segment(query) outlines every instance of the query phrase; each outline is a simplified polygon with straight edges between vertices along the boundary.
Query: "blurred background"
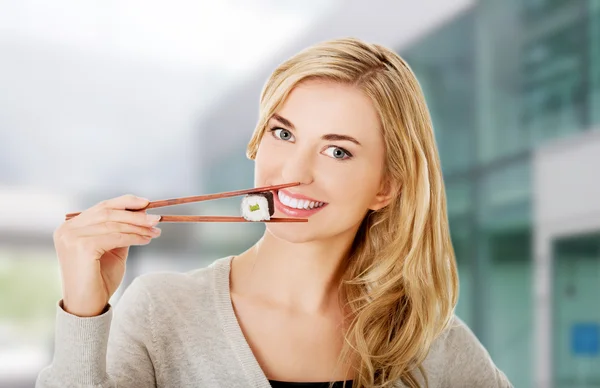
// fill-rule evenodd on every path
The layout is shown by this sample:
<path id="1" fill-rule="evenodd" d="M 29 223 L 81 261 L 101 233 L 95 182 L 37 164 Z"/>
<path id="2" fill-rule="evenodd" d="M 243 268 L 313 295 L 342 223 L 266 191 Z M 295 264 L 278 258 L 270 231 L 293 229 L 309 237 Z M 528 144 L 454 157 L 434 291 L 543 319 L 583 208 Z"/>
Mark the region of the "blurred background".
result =
<path id="1" fill-rule="evenodd" d="M 253 185 L 253 165 L 245 156 L 245 147 L 257 121 L 259 92 L 271 71 L 285 58 L 314 43 L 336 37 L 353 36 L 391 47 L 406 59 L 415 72 L 425 92 L 433 120 L 443 166 L 452 235 L 460 271 L 461 292 L 457 313 L 471 328 L 516 387 L 600 387 L 600 0 L 498 0 L 364 1 L 318 0 L 286 2 L 272 0 L 172 1 L 73 1 L 0 0 L 0 387 L 32 387 L 38 371 L 51 362 L 56 304 L 61 296 L 60 277 L 51 235 L 67 212 L 80 210 L 108 198 L 131 192 L 154 200 L 245 188 Z M 139 274 L 158 270 L 182 271 L 207 265 L 217 258 L 247 249 L 262 233 L 264 225 L 222 224 L 164 224 L 162 236 L 147 247 L 132 247 L 125 282 L 115 297 Z M 238 214 L 239 198 L 163 209 L 164 214 Z"/>

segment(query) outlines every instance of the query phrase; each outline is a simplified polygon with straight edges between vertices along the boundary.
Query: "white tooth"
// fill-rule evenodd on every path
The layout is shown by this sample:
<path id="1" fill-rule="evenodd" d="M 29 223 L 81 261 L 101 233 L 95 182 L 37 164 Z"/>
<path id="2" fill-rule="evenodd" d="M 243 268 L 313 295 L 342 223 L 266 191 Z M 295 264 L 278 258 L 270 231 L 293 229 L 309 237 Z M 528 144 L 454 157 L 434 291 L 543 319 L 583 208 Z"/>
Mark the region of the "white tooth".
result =
<path id="1" fill-rule="evenodd" d="M 325 202 L 318 202 L 318 206 L 322 206 L 324 203 Z"/>
<path id="2" fill-rule="evenodd" d="M 323 202 L 311 201 L 294 198 L 288 196 L 279 191 L 278 195 L 280 202 L 289 207 L 293 207 L 299 209 L 309 209 L 316 208 L 323 205 Z"/>

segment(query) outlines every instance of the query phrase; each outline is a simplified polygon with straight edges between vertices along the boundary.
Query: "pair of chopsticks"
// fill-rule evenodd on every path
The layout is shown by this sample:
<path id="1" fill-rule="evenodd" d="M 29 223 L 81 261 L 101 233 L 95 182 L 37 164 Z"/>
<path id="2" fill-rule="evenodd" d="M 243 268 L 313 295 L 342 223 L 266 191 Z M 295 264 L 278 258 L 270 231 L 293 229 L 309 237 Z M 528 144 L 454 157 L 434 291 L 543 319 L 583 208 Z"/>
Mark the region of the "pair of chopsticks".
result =
<path id="1" fill-rule="evenodd" d="M 151 201 L 145 208 L 132 210 L 133 211 L 144 211 L 148 209 L 164 207 L 182 204 L 205 201 L 269 191 L 300 185 L 300 182 L 284 184 L 262 187 L 212 194 L 153 201 Z M 162 215 L 160 222 L 258 222 L 256 221 L 249 221 L 242 217 L 224 216 L 198 216 L 176 215 Z M 307 222 L 309 219 L 297 218 L 279 218 L 275 217 L 268 220 L 257 221 L 260 222 Z M 81 212 L 67 214 L 65 218 L 69 220 L 81 214 Z"/>

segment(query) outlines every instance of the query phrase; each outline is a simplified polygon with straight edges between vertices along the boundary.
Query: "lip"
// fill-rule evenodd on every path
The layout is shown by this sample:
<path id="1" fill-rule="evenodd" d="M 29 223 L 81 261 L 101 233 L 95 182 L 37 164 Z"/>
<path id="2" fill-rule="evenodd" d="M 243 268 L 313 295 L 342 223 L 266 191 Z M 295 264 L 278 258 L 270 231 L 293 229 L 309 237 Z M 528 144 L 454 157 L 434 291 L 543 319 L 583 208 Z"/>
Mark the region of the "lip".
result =
<path id="1" fill-rule="evenodd" d="M 295 217 L 307 218 L 315 214 L 320 211 L 327 206 L 327 202 L 318 208 L 310 209 L 298 209 L 286 206 L 279 200 L 278 194 L 279 193 L 275 192 L 273 197 L 274 199 L 275 209 L 283 213 L 288 216 Z M 314 200 L 308 197 L 299 195 L 294 195 L 293 198 L 304 199 L 314 201 Z M 292 196 L 287 193 L 283 189 L 283 193 L 292 197 Z"/>

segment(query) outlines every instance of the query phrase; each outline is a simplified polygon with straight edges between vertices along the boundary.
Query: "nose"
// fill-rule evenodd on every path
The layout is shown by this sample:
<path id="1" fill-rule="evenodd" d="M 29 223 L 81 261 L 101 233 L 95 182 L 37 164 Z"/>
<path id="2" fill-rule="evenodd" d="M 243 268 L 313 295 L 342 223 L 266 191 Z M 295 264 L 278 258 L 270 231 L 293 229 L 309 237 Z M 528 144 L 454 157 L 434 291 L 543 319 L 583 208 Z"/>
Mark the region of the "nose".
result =
<path id="1" fill-rule="evenodd" d="M 313 182 L 314 178 L 314 170 L 313 170 L 315 163 L 314 157 L 310 151 L 298 149 L 291 151 L 285 155 L 281 174 L 284 182 L 299 182 L 302 184 L 309 184 Z"/>

